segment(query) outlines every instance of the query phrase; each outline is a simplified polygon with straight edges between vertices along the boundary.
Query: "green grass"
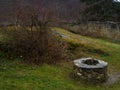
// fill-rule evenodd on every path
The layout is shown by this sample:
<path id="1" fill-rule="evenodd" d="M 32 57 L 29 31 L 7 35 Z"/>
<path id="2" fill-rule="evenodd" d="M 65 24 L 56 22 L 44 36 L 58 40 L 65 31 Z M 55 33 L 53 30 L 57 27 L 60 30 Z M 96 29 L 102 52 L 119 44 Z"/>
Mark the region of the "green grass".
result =
<path id="1" fill-rule="evenodd" d="M 16 60 L 10 61 L 3 59 L 2 59 L 0 63 L 0 90 L 108 90 L 106 89 L 113 90 L 119 90 L 119 82 L 114 85 L 110 86 L 110 87 L 102 85 L 85 85 L 79 82 L 80 81 L 75 81 L 75 80 L 69 77 L 69 75 L 71 71 L 72 68 L 70 68 L 63 66 L 54 66 L 48 65 L 36 66 L 32 66 L 24 64 L 19 61 Z"/>
<path id="2" fill-rule="evenodd" d="M 79 53 L 82 51 L 79 51 L 79 48 L 80 48 L 84 49 L 85 47 L 84 53 L 85 52 L 84 54 L 86 54 L 87 50 L 92 49 L 92 50 L 96 50 L 100 51 L 99 50 L 104 52 L 109 55 L 102 55 L 102 53 L 97 55 L 91 51 L 91 52 L 86 55 L 88 56 L 95 57 L 101 59 L 106 60 L 110 65 L 115 67 L 118 68 L 119 71 L 120 65 L 120 44 L 111 42 L 105 40 L 92 38 L 78 35 L 79 34 L 74 34 L 63 29 L 57 28 L 53 28 L 52 30 L 56 32 L 60 33 L 60 35 L 62 35 L 64 40 L 69 43 L 77 44 L 81 46 L 78 48 L 77 49 L 76 51 Z"/>
<path id="3" fill-rule="evenodd" d="M 98 85 L 94 85 L 84 84 L 79 81 L 77 81 L 70 77 L 70 73 L 71 73 L 73 68 L 72 65 L 72 61 L 63 63 L 62 62 L 60 66 L 48 65 L 45 64 L 41 66 L 31 65 L 25 64 L 22 60 L 18 59 L 13 60 L 9 60 L 4 57 L 5 58 L 3 58 L 0 53 L 0 90 L 120 90 L 120 81 L 119 81 L 112 85 L 108 86 L 104 85 L 105 84 Z M 63 40 L 67 41 L 66 42 L 80 45 L 80 46 L 76 52 L 79 53 L 81 54 L 79 50 L 86 50 L 82 53 L 87 57 L 88 56 L 97 58 L 102 59 L 108 62 L 110 71 L 114 72 L 119 74 L 120 72 L 120 50 L 120 46 L 119 44 L 106 41 L 98 39 L 95 39 L 74 34 L 64 30 L 65 29 L 53 28 L 53 32 L 54 31 L 58 33 L 63 36 Z M 105 53 L 109 53 L 109 55 L 102 55 L 88 52 L 86 51 L 90 48 L 97 49 L 107 52 Z M 0 39 L 1 43 L 3 41 L 5 36 L 3 35 L 1 35 Z M 86 49 L 79 49 L 81 48 L 88 48 Z M 78 55 L 79 58 L 79 54 Z"/>

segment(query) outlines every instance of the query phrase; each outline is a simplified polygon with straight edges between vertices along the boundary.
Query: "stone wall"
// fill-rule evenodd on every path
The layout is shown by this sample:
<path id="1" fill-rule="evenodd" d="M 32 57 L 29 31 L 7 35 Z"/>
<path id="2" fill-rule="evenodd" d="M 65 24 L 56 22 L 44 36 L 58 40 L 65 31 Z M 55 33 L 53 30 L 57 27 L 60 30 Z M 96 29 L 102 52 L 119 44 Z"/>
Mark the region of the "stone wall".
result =
<path id="1" fill-rule="evenodd" d="M 73 74 L 74 72 L 74 77 L 78 79 L 79 80 L 87 82 L 99 83 L 104 82 L 106 81 L 108 77 L 107 72 L 107 64 L 108 66 L 107 62 L 102 61 L 100 60 L 89 58 L 80 58 L 82 59 L 75 60 L 74 63 L 74 70 Z"/>

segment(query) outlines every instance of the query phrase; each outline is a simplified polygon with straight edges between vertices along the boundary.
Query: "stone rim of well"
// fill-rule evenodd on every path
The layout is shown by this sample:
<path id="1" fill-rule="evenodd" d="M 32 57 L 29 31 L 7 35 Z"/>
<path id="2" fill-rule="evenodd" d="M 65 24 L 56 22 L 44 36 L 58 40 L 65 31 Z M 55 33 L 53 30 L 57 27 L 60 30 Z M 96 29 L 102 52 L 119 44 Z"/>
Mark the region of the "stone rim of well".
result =
<path id="1" fill-rule="evenodd" d="M 108 66 L 108 63 L 102 60 L 95 59 L 91 58 L 81 58 L 73 61 L 75 66 L 79 67 L 80 68 L 92 69 L 97 68 L 103 68 Z M 98 61 L 97 62 L 99 63 L 91 64 L 92 65 L 84 63 L 88 60 Z"/>

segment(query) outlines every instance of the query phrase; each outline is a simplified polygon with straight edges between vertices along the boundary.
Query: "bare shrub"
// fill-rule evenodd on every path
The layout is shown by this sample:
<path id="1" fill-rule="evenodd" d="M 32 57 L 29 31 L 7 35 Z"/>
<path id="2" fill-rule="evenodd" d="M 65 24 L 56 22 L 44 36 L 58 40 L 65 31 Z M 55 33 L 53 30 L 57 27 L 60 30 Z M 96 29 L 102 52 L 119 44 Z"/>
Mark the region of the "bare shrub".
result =
<path id="1" fill-rule="evenodd" d="M 41 32 L 42 30 L 39 31 L 35 30 L 31 32 L 31 31 L 27 29 L 29 28 L 22 28 L 19 30 L 12 30 L 9 34 L 11 37 L 9 43 L 7 43 L 7 47 L 9 46 L 9 48 L 7 48 L 11 53 L 9 53 L 9 57 L 13 56 L 15 57 L 22 58 L 25 62 L 29 63 L 42 64 L 44 63 L 53 64 L 57 63 L 65 59 L 66 55 L 65 51 L 66 49 L 66 44 L 64 42 L 56 40 L 52 33 L 48 28 L 43 32 Z"/>
<path id="2" fill-rule="evenodd" d="M 12 49 L 10 49 L 11 51 L 10 56 L 15 56 L 25 59 L 23 60 L 29 63 L 41 64 L 46 63 L 51 63 L 53 64 L 58 62 L 64 59 L 65 55 L 65 46 L 64 42 L 56 40 L 56 38 L 52 33 L 50 30 L 49 26 L 51 22 L 53 23 L 57 18 L 54 11 L 51 11 L 45 8 L 38 7 L 36 8 L 32 7 L 26 8 L 28 7 L 18 7 L 20 8 L 16 14 L 15 29 L 14 27 L 12 31 L 11 29 L 11 33 L 9 33 L 10 39 L 10 43 L 9 41 L 8 46 Z M 55 9 L 50 9 L 53 10 Z"/>

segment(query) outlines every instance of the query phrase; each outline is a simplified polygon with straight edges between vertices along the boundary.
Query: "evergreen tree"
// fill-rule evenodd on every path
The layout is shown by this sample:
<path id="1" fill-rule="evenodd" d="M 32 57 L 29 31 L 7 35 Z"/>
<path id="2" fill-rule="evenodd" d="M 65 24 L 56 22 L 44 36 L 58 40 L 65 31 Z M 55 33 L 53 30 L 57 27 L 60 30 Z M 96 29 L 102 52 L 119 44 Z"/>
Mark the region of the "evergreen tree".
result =
<path id="1" fill-rule="evenodd" d="M 87 6 L 85 10 L 83 11 L 82 16 L 83 20 L 84 20 L 97 21 L 95 20 L 100 21 L 120 21 L 120 3 L 114 2 L 114 0 L 79 0 L 82 2 L 86 3 Z"/>

